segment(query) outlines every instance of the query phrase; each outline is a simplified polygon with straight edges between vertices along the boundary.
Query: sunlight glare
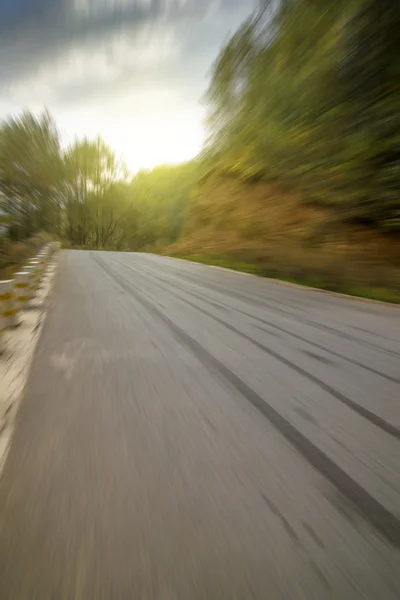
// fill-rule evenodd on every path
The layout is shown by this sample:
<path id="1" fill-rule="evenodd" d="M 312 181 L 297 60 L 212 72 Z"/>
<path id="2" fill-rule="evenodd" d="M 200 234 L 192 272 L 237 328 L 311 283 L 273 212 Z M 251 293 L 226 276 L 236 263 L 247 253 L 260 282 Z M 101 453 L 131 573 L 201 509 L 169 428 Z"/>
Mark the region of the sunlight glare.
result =
<path id="1" fill-rule="evenodd" d="M 184 110 L 179 113 L 173 110 L 153 112 L 134 117 L 118 118 L 114 115 L 108 119 L 102 114 L 80 115 L 77 121 L 77 114 L 74 118 L 74 125 L 79 137 L 79 129 L 93 139 L 98 133 L 124 163 L 132 174 L 141 169 L 150 169 L 160 164 L 174 164 L 183 162 L 195 157 L 201 150 L 204 139 L 203 116 L 201 108 L 195 110 Z M 68 133 L 72 130 L 68 119 L 58 118 L 65 146 L 73 141 Z"/>

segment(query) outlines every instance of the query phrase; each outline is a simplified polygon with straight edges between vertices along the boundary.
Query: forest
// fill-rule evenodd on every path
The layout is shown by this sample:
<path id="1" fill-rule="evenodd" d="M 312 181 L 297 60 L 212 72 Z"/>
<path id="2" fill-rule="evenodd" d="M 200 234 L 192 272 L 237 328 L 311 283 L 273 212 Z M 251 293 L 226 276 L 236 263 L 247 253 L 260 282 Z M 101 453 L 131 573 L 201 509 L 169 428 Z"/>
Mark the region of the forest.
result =
<path id="1" fill-rule="evenodd" d="M 346 290 L 356 280 L 358 287 L 389 288 L 396 297 L 399 292 L 400 245 L 400 12 L 394 0 L 281 0 L 266 3 L 230 37 L 215 60 L 205 100 L 208 106 L 207 139 L 203 151 L 195 160 L 179 166 L 164 166 L 130 175 L 102 140 L 77 140 L 70 148 L 62 148 L 56 125 L 48 111 L 38 116 L 28 112 L 5 120 L 0 126 L 0 221 L 6 234 L 1 234 L 4 263 L 7 245 L 24 242 L 42 231 L 60 238 L 67 247 L 154 251 L 223 263 L 247 265 L 259 273 Z"/>
<path id="2" fill-rule="evenodd" d="M 400 12 L 396 3 L 389 0 L 337 0 L 333 2 L 318 0 L 282 0 L 271 18 L 272 3 L 257 17 L 245 23 L 230 40 L 216 61 L 207 98 L 211 108 L 209 120 L 210 129 L 209 156 L 213 164 L 244 179 L 255 180 L 260 179 L 279 180 L 299 192 L 311 202 L 334 208 L 347 219 L 372 225 L 388 232 L 400 231 L 399 177 L 400 171 Z"/>
<path id="3" fill-rule="evenodd" d="M 7 228 L 10 241 L 23 241 L 43 231 L 60 238 L 68 245 L 81 248 L 126 249 L 134 250 L 157 243 L 166 244 L 173 242 L 178 237 L 195 171 L 195 163 L 171 167 L 159 167 L 150 172 L 141 171 L 133 178 L 111 150 L 100 138 L 78 140 L 67 149 L 62 150 L 56 125 L 48 111 L 38 116 L 26 112 L 19 117 L 6 120 L 0 128 L 0 205 L 3 223 Z"/>

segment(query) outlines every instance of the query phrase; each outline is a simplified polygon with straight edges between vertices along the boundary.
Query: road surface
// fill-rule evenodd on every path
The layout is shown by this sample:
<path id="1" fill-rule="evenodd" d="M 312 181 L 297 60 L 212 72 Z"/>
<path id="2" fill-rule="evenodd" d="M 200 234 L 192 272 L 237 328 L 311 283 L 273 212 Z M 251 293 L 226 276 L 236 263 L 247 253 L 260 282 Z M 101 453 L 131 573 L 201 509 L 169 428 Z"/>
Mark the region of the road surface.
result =
<path id="1" fill-rule="evenodd" d="M 368 599 L 397 600 L 400 596 L 400 502 L 399 313 L 398 308 L 345 298 L 187 262 L 143 254 L 71 251 L 62 255 L 48 313 L 17 420 L 13 443 L 0 483 L 0 599 L 5 600 L 220 600 L 283 600 Z"/>

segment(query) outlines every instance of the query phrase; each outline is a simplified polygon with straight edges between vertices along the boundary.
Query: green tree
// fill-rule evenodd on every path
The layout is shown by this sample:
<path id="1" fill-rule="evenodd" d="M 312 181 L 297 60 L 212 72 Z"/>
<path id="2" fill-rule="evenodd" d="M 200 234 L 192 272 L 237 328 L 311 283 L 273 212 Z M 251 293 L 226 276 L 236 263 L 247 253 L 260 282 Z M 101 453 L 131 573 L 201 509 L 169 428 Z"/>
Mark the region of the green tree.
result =
<path id="1" fill-rule="evenodd" d="M 310 201 L 322 203 L 341 213 L 343 219 L 360 221 L 387 231 L 398 231 L 400 227 L 400 155 L 398 150 L 400 137 L 399 36 L 400 14 L 395 4 L 387 0 L 338 1 L 329 3 L 318 0 L 292 0 L 273 5 L 241 26 L 222 50 L 215 64 L 208 92 L 210 137 L 205 157 L 209 164 L 245 179 L 260 178 L 278 180 L 292 186 Z"/>
<path id="2" fill-rule="evenodd" d="M 116 158 L 114 154 L 101 139 L 97 138 L 94 142 L 86 139 L 78 141 L 66 151 L 64 158 L 64 169 L 65 175 L 63 185 L 65 200 L 66 232 L 68 237 L 73 244 L 96 248 L 107 248 L 115 246 L 121 246 L 123 240 L 127 238 L 126 225 L 127 220 L 133 228 L 136 215 L 135 209 L 129 197 L 129 189 L 126 183 L 127 174 L 124 167 Z"/>
<path id="3" fill-rule="evenodd" d="M 61 207 L 60 185 L 63 173 L 59 137 L 55 124 L 48 112 L 36 116 L 26 111 L 19 117 L 11 117 L 0 125 L 0 207 L 9 217 L 11 236 L 16 239 L 22 239 L 41 229 L 55 232 L 59 231 Z"/>
<path id="4" fill-rule="evenodd" d="M 191 192 L 197 177 L 198 167 L 196 160 L 182 165 L 172 166 L 161 166 L 149 171 L 140 171 L 133 179 L 130 186 L 131 196 L 138 214 L 138 222 L 134 240 L 132 240 L 133 249 L 149 248 L 159 245 L 167 245 L 177 240 L 181 233 L 190 199 Z"/>

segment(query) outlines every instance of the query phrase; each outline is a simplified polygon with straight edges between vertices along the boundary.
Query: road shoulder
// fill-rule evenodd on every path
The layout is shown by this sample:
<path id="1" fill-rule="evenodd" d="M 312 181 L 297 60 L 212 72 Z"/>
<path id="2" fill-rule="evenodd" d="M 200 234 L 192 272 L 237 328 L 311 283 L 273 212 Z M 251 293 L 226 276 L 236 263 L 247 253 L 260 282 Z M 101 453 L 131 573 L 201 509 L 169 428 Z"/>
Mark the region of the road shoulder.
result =
<path id="1" fill-rule="evenodd" d="M 36 298 L 26 310 L 21 312 L 21 324 L 15 329 L 6 332 L 5 349 L 0 358 L 0 477 L 6 461 L 14 429 L 15 420 L 28 377 L 35 349 L 40 338 L 42 328 L 51 298 L 51 294 L 59 263 L 62 258 L 59 254 L 53 256 Z"/>

